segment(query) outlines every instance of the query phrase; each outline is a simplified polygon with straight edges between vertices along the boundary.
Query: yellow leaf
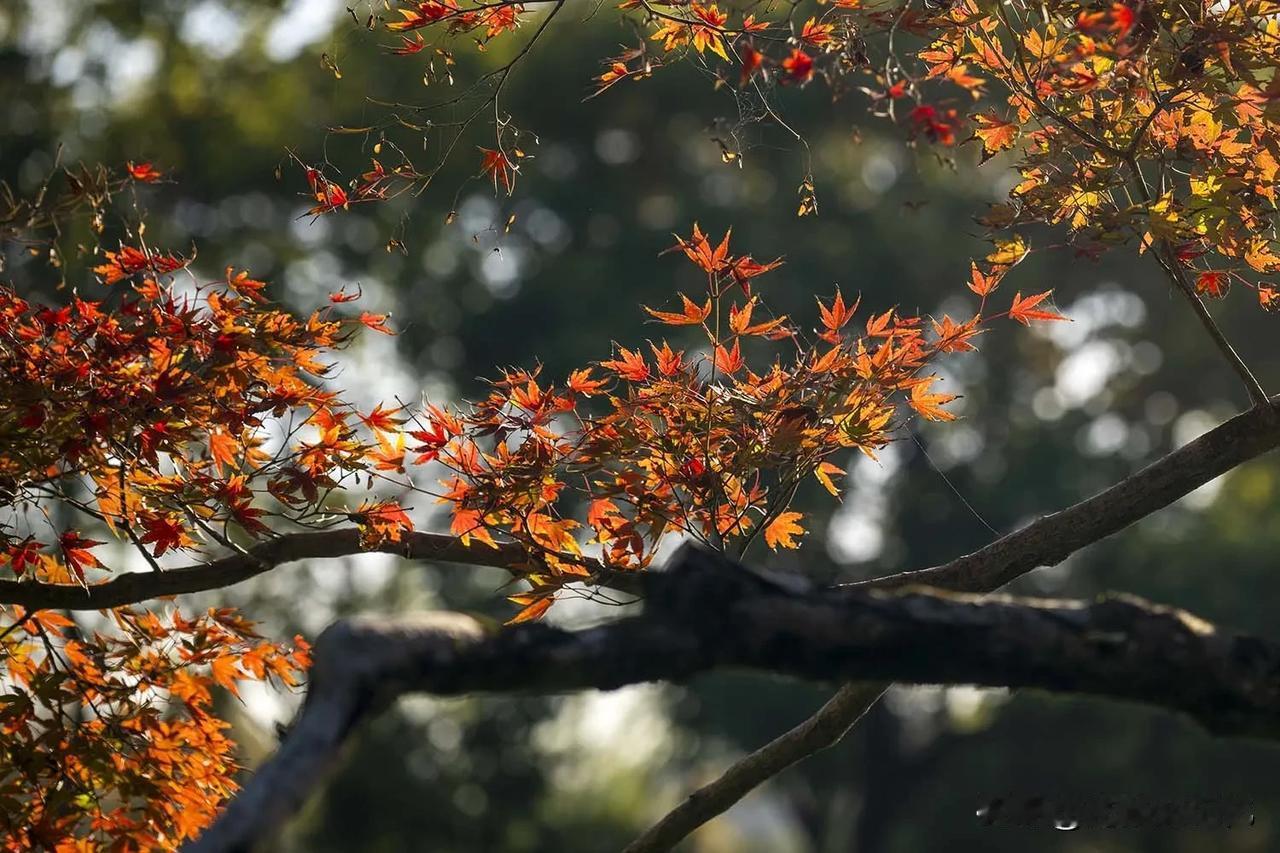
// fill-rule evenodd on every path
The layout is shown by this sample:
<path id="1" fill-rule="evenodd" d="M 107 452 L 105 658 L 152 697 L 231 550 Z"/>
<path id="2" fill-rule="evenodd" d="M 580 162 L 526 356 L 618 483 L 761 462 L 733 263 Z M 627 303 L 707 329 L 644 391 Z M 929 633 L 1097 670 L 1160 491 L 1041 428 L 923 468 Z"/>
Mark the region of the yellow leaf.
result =
<path id="1" fill-rule="evenodd" d="M 994 241 L 996 249 L 986 258 L 989 263 L 1006 266 L 1013 266 L 1022 260 L 1028 252 L 1028 247 L 1023 237 L 1015 234 L 1011 239 Z"/>
<path id="2" fill-rule="evenodd" d="M 815 476 L 828 492 L 835 497 L 840 497 L 840 489 L 835 484 L 832 479 L 832 475 L 846 473 L 845 471 L 832 463 L 823 461 L 815 471 Z"/>
<path id="3" fill-rule="evenodd" d="M 510 620 L 506 624 L 510 625 L 539 620 L 538 619 L 550 608 L 554 601 L 554 599 L 548 596 L 536 600 L 529 604 Z"/>

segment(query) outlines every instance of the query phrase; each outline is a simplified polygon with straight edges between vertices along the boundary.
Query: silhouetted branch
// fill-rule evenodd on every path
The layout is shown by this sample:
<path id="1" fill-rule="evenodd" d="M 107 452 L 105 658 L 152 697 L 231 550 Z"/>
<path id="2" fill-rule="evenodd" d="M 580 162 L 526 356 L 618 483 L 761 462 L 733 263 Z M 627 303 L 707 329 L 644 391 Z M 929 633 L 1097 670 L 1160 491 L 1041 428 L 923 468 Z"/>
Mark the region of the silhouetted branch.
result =
<path id="1" fill-rule="evenodd" d="M 358 529 L 345 529 L 287 534 L 216 561 L 168 570 L 124 573 L 104 583 L 87 586 L 29 581 L 0 580 L 0 604 L 36 609 L 95 610 L 134 604 L 160 597 L 218 589 L 236 584 L 286 563 L 307 559 L 335 558 L 370 552 L 360 544 Z M 388 542 L 371 550 L 394 554 L 410 559 L 502 568 L 516 575 L 544 568 L 520 542 L 500 543 L 496 549 L 472 539 L 468 545 L 448 534 L 411 532 L 401 542 Z M 593 575 L 584 581 L 628 592 L 640 590 L 637 575 L 611 571 L 595 560 L 585 558 L 582 563 Z"/>

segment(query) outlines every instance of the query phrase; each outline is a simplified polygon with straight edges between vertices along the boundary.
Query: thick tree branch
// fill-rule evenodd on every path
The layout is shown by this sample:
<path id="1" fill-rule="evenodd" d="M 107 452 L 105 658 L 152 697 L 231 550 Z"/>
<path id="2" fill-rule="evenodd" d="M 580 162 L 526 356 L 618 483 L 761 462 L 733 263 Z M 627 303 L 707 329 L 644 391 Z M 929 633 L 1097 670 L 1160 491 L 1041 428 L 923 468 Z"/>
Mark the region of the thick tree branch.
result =
<path id="1" fill-rule="evenodd" d="M 16 605 L 31 609 L 98 610 L 139 603 L 154 598 L 223 588 L 246 580 L 282 564 L 305 559 L 334 558 L 369 552 L 361 545 L 356 528 L 288 534 L 255 546 L 241 554 L 234 554 L 212 562 L 168 570 L 124 573 L 104 583 L 86 586 L 28 581 L 0 580 L 0 605 Z M 538 566 L 527 550 L 520 543 L 501 543 L 496 549 L 473 540 L 468 545 L 451 535 L 412 531 L 401 542 L 388 542 L 372 550 L 415 559 L 501 568 L 518 575 Z M 593 574 L 589 582 L 628 592 L 639 592 L 638 576 L 608 570 L 596 560 L 584 561 Z"/>
<path id="2" fill-rule="evenodd" d="M 366 617 L 336 623 L 318 639 L 310 693 L 278 753 L 254 776 L 213 827 L 188 848 L 199 853 L 249 850 L 297 810 L 362 720 L 407 691 L 456 696 L 464 693 L 611 689 L 634 682 L 682 679 L 718 667 L 741 667 L 811 679 L 864 679 L 1038 688 L 1142 702 L 1187 713 L 1215 734 L 1280 739 L 1280 643 L 1227 633 L 1187 613 L 1122 595 L 1089 602 L 975 596 L 924 589 L 815 591 L 755 573 L 710 552 L 688 546 L 669 572 L 649 574 L 645 614 L 575 633 L 537 624 L 493 630 L 462 614 L 425 614 L 402 620 Z"/>
<path id="3" fill-rule="evenodd" d="M 1220 475 L 1280 445 L 1280 428 L 1271 406 L 1263 406 L 1237 416 L 1096 495 L 1036 521 L 972 553 L 935 567 L 877 578 L 848 585 L 853 588 L 895 588 L 915 584 L 968 592 L 989 592 L 1038 567 L 1057 565 L 1076 551 L 1117 532 L 1173 502 Z M 757 786 L 808 755 L 836 744 L 882 694 L 884 685 L 847 684 L 809 719 L 729 767 L 721 776 L 696 791 L 628 847 L 628 853 L 664 851 L 731 806 Z"/>

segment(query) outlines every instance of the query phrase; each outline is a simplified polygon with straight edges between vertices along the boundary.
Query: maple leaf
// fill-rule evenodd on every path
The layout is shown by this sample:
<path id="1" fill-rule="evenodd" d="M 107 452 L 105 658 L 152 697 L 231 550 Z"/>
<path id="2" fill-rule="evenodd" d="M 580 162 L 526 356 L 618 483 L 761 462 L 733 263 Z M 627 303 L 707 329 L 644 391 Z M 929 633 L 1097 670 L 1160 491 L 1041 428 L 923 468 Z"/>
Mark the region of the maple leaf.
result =
<path id="1" fill-rule="evenodd" d="M 482 513 L 478 510 L 455 505 L 451 522 L 451 533 L 459 538 L 463 545 L 469 545 L 472 537 L 496 550 L 498 546 L 485 525 Z"/>
<path id="2" fill-rule="evenodd" d="M 979 296 L 985 297 L 994 291 L 1009 268 L 1001 265 L 992 266 L 988 272 L 984 273 L 975 262 L 971 261 L 971 273 L 969 289 Z"/>
<path id="3" fill-rule="evenodd" d="M 1039 309 L 1035 308 L 1052 294 L 1051 290 L 1023 298 L 1020 292 L 1015 295 L 1012 305 L 1008 313 L 1009 317 L 1024 325 L 1029 325 L 1032 320 L 1043 320 L 1048 321 L 1069 319 L 1053 310 Z"/>
<path id="4" fill-rule="evenodd" d="M 34 537 L 28 537 L 20 542 L 8 547 L 9 566 L 13 568 L 13 574 L 20 576 L 27 572 L 27 566 L 35 566 L 40 565 L 40 544 Z"/>
<path id="5" fill-rule="evenodd" d="M 224 466 L 231 468 L 236 468 L 236 456 L 239 449 L 239 442 L 227 432 L 220 430 L 215 430 L 208 435 L 210 459 L 214 462 L 215 469 L 220 477 Z"/>
<path id="6" fill-rule="evenodd" d="M 733 261 L 730 267 L 730 272 L 733 278 L 742 290 L 744 295 L 750 296 L 750 280 L 781 266 L 783 262 L 781 258 L 777 258 L 766 264 L 762 264 L 756 261 L 750 256 L 741 256 Z"/>
<path id="7" fill-rule="evenodd" d="M 1015 122 L 1005 121 L 992 113 L 974 115 L 972 118 L 976 126 L 973 138 L 979 139 L 983 145 L 983 154 L 980 162 L 984 163 L 1001 151 L 1012 148 L 1016 143 L 1019 133 L 1019 127 Z"/>
<path id="8" fill-rule="evenodd" d="M 800 48 L 794 48 L 789 56 L 782 61 L 781 65 L 787 76 L 786 81 L 803 84 L 808 82 L 812 78 L 814 71 L 814 65 L 812 57 Z"/>
<path id="9" fill-rule="evenodd" d="M 733 375 L 743 368 L 744 360 L 740 348 L 740 341 L 735 339 L 731 349 L 727 349 L 719 343 L 715 349 L 714 364 L 717 369 L 726 374 Z"/>
<path id="10" fill-rule="evenodd" d="M 85 581 L 84 568 L 101 568 L 102 564 L 90 551 L 93 547 L 104 544 L 103 542 L 82 537 L 74 531 L 66 531 L 59 537 L 59 545 L 67 566 L 81 583 Z"/>
<path id="11" fill-rule="evenodd" d="M 482 159 L 480 175 L 487 175 L 491 178 L 496 193 L 500 187 L 509 196 L 513 193 L 516 175 L 519 170 L 519 166 L 511 161 L 505 152 L 481 147 Z"/>
<path id="12" fill-rule="evenodd" d="M 349 514 L 349 518 L 356 524 L 360 532 L 361 546 L 366 549 L 373 549 L 386 542 L 401 542 L 406 533 L 411 533 L 414 528 L 412 521 L 397 501 L 366 501 L 354 512 Z"/>
<path id="13" fill-rule="evenodd" d="M 396 432 L 400 426 L 404 424 L 407 419 L 403 417 L 395 417 L 398 413 L 402 412 L 404 407 L 399 407 L 392 409 L 384 409 L 380 402 L 368 415 L 359 415 L 360 419 L 370 428 L 382 432 Z"/>
<path id="14" fill-rule="evenodd" d="M 1113 33 L 1120 37 L 1124 37 L 1135 26 L 1136 16 L 1134 10 L 1122 3 L 1114 2 L 1108 10 L 1090 12 L 1082 11 L 1078 14 L 1076 21 L 1076 28 L 1083 32 L 1095 34 L 1104 33 Z"/>
<path id="15" fill-rule="evenodd" d="M 664 20 L 659 25 L 659 29 L 650 36 L 651 41 L 662 41 L 664 52 L 669 52 L 688 42 L 690 31 L 688 25 L 680 21 Z"/>
<path id="16" fill-rule="evenodd" d="M 819 23 L 814 17 L 810 17 L 803 25 L 799 37 L 801 41 L 818 48 L 823 48 L 835 42 L 834 32 L 835 26 L 830 23 Z"/>
<path id="17" fill-rule="evenodd" d="M 743 336 L 756 336 L 769 337 L 779 330 L 787 319 L 785 315 L 767 320 L 751 326 L 752 313 L 758 299 L 751 297 L 743 306 L 731 306 L 729 321 L 730 329 L 733 334 Z"/>
<path id="18" fill-rule="evenodd" d="M 387 48 L 390 53 L 394 55 L 411 55 L 420 52 L 426 47 L 426 43 L 423 39 L 420 33 L 414 33 L 413 39 L 405 35 L 400 36 L 402 42 L 398 45 L 394 45 Z"/>
<path id="19" fill-rule="evenodd" d="M 414 464 L 422 464 L 436 459 L 441 449 L 449 442 L 451 435 L 444 425 L 436 421 L 430 421 L 429 429 L 409 431 L 409 436 L 423 443 L 419 446 L 412 448 L 412 452 L 421 454 L 414 459 Z"/>
<path id="20" fill-rule="evenodd" d="M 683 351 L 673 351 L 667 342 L 663 341 L 661 349 L 651 343 L 650 346 L 655 356 L 660 374 L 667 377 L 674 376 L 684 368 L 683 358 Z"/>
<path id="21" fill-rule="evenodd" d="M 169 550 L 184 548 L 190 540 L 187 536 L 183 525 L 170 516 L 144 512 L 140 514 L 142 524 L 144 528 L 144 534 L 139 540 L 140 544 L 154 544 L 154 556 L 159 557 Z"/>
<path id="22" fill-rule="evenodd" d="M 1012 267 L 1021 261 L 1028 254 L 1029 249 L 1022 235 L 1015 234 L 1011 238 L 993 241 L 996 249 L 987 256 L 986 260 L 993 265 L 1005 267 Z"/>
<path id="23" fill-rule="evenodd" d="M 1200 273 L 1196 279 L 1194 288 L 1196 293 L 1202 295 L 1207 295 L 1214 298 L 1224 298 L 1230 288 L 1230 273 L 1223 271 L 1206 271 Z"/>
<path id="24" fill-rule="evenodd" d="M 554 602 L 554 598 L 549 595 L 542 595 L 531 600 L 517 596 L 512 596 L 510 600 L 516 603 L 527 604 L 516 616 L 509 620 L 506 624 L 513 625 L 539 620 L 550 608 Z"/>
<path id="25" fill-rule="evenodd" d="M 593 379 L 590 368 L 585 368 L 572 371 L 567 384 L 572 392 L 581 394 L 585 396 L 591 396 L 602 392 L 606 380 Z"/>
<path id="26" fill-rule="evenodd" d="M 650 375 L 649 369 L 641 353 L 632 351 L 619 346 L 620 359 L 600 362 L 602 367 L 612 370 L 624 379 L 633 382 L 642 382 L 648 379 Z"/>
<path id="27" fill-rule="evenodd" d="M 129 176 L 132 180 L 149 183 L 158 181 L 164 176 L 161 172 L 154 168 L 152 162 L 144 162 L 136 163 L 129 161 L 126 165 L 126 169 Z"/>
<path id="28" fill-rule="evenodd" d="M 693 226 L 691 239 L 686 240 L 676 235 L 677 245 L 693 263 L 709 274 L 720 272 L 729 264 L 728 250 L 732 228 L 726 232 L 720 244 L 713 250 L 706 235 L 702 233 L 696 221 Z"/>
<path id="29" fill-rule="evenodd" d="M 251 278 L 246 270 L 233 275 L 233 267 L 226 267 L 225 274 L 228 288 L 237 294 L 260 303 L 266 302 L 266 297 L 262 292 L 266 286 L 265 282 Z"/>
<path id="30" fill-rule="evenodd" d="M 824 330 L 818 336 L 823 340 L 834 345 L 841 343 L 843 339 L 840 330 L 845 326 L 855 313 L 860 303 L 860 297 L 850 306 L 846 305 L 841 292 L 838 288 L 836 294 L 829 308 L 822 303 L 821 299 L 817 299 L 820 317 Z"/>
<path id="31" fill-rule="evenodd" d="M 337 304 L 351 302 L 359 299 L 362 295 L 362 289 L 358 284 L 354 293 L 347 293 L 344 286 L 337 292 L 330 293 L 328 298 L 331 303 Z"/>
<path id="32" fill-rule="evenodd" d="M 375 465 L 375 470 L 405 473 L 405 433 L 398 433 L 394 446 L 383 433 L 378 432 L 376 436 L 379 446 L 371 455 Z"/>
<path id="33" fill-rule="evenodd" d="M 158 275 L 168 274 L 184 267 L 188 261 L 173 255 L 166 255 L 129 246 L 122 246 L 118 252 L 108 251 L 104 253 L 108 263 L 94 267 L 93 271 L 103 278 L 104 283 L 109 285 L 143 272 L 148 272 Z"/>
<path id="34" fill-rule="evenodd" d="M 955 143 L 956 110 L 939 111 L 936 107 L 928 104 L 921 104 L 913 109 L 909 115 L 913 135 L 922 133 L 930 140 L 941 145 L 949 146 Z"/>
<path id="35" fill-rule="evenodd" d="M 941 408 L 941 406 L 956 399 L 955 395 L 941 393 L 937 394 L 931 394 L 927 392 L 928 387 L 936 381 L 938 377 L 928 377 L 917 382 L 911 387 L 910 403 L 911 407 L 926 419 L 936 421 L 950 421 L 955 419 L 955 415 Z"/>
<path id="36" fill-rule="evenodd" d="M 210 663 L 210 674 L 215 682 L 239 698 L 237 682 L 242 676 L 236 655 L 224 654 L 213 659 Z"/>
<path id="37" fill-rule="evenodd" d="M 837 475 L 846 474 L 845 470 L 840 468 L 834 464 L 823 460 L 816 468 L 814 472 L 815 476 L 827 491 L 833 496 L 838 498 L 840 495 L 840 490 L 835 484 L 832 478 L 833 475 Z"/>
<path id="38" fill-rule="evenodd" d="M 701 325 L 711 313 L 712 308 L 711 299 L 706 300 L 703 306 L 699 306 L 683 294 L 679 294 L 682 301 L 683 313 L 674 313 L 657 311 L 646 306 L 642 306 L 647 313 L 664 324 L 673 325 Z"/>
<path id="39" fill-rule="evenodd" d="M 612 60 L 606 64 L 606 70 L 593 79 L 599 84 L 590 97 L 595 97 L 620 81 L 627 78 L 632 73 L 624 62 L 619 60 Z"/>
<path id="40" fill-rule="evenodd" d="M 320 215 L 341 208 L 346 209 L 349 205 L 349 198 L 346 191 L 342 187 L 326 178 L 320 171 L 314 168 L 307 168 L 306 177 L 313 197 L 318 203 L 307 212 L 312 215 Z"/>
<path id="41" fill-rule="evenodd" d="M 451 0 L 427 0 L 414 4 L 412 8 L 398 10 L 404 20 L 388 22 L 385 26 L 387 30 L 393 32 L 404 32 L 422 28 L 448 17 L 459 13 L 459 7 Z"/>
<path id="42" fill-rule="evenodd" d="M 806 531 L 798 522 L 804 518 L 802 512 L 788 511 L 781 513 L 764 528 L 764 538 L 768 547 L 775 551 L 780 548 L 789 549 L 796 549 L 799 545 L 797 537 L 803 536 Z"/>
<path id="43" fill-rule="evenodd" d="M 517 29 L 520 24 L 520 15 L 523 10 L 522 6 L 518 4 L 509 4 L 507 5 L 498 5 L 482 12 L 480 16 L 480 26 L 485 27 L 485 41 L 489 40 L 505 32 Z"/>
<path id="44" fill-rule="evenodd" d="M 957 352 L 972 351 L 976 349 L 968 340 L 982 332 L 976 327 L 980 320 L 980 316 L 976 316 L 964 324 L 957 324 L 948 315 L 944 315 L 941 322 L 934 320 L 932 324 L 935 332 L 939 339 L 937 345 L 942 352 Z"/>
<path id="45" fill-rule="evenodd" d="M 716 4 L 705 7 L 694 1 L 690 7 L 693 14 L 705 25 L 696 25 L 692 27 L 694 48 L 700 53 L 709 48 L 714 53 L 726 61 L 729 60 L 724 41 L 720 31 L 729 16 L 720 12 Z"/>
<path id="46" fill-rule="evenodd" d="M 394 330 L 387 326 L 386 322 L 389 318 L 391 314 L 379 314 L 368 312 L 362 312 L 359 318 L 359 322 L 371 329 L 378 332 L 389 335 L 395 335 Z"/>

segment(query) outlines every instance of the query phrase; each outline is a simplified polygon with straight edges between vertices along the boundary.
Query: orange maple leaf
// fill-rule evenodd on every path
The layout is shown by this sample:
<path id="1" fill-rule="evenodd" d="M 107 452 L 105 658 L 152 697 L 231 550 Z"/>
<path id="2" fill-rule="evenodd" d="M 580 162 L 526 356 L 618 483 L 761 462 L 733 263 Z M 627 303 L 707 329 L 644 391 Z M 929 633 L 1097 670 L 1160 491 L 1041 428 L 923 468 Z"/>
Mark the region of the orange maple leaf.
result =
<path id="1" fill-rule="evenodd" d="M 1051 295 L 1051 290 L 1023 298 L 1020 292 L 1015 295 L 1012 305 L 1008 313 L 1009 317 L 1025 325 L 1029 325 L 1032 320 L 1042 320 L 1051 321 L 1069 319 L 1053 310 L 1038 309 L 1034 306 L 1037 306 Z"/>
<path id="2" fill-rule="evenodd" d="M 981 159 L 984 163 L 1001 151 L 1009 149 L 1015 145 L 1019 132 L 1019 127 L 1017 123 L 1004 120 L 992 113 L 974 115 L 972 119 L 976 125 L 973 138 L 980 140 L 983 145 L 983 154 Z"/>
<path id="3" fill-rule="evenodd" d="M 788 511 L 780 514 L 767 525 L 764 530 L 765 541 L 769 548 L 775 550 L 779 548 L 792 549 L 797 548 L 799 544 L 797 537 L 803 536 L 806 531 L 798 523 L 803 517 L 802 512 Z"/>
<path id="4" fill-rule="evenodd" d="M 955 419 L 955 415 L 941 408 L 941 406 L 956 399 L 956 395 L 942 393 L 938 394 L 927 393 L 928 387 L 937 380 L 936 376 L 921 380 L 912 386 L 910 400 L 910 406 L 926 419 L 936 421 L 950 421 Z"/>
<path id="5" fill-rule="evenodd" d="M 389 335 L 395 335 L 394 330 L 387 326 L 386 322 L 389 318 L 391 314 L 379 314 L 368 312 L 362 312 L 359 319 L 362 324 L 373 330 Z"/>
<path id="6" fill-rule="evenodd" d="M 698 325 L 704 322 L 711 312 L 712 306 L 710 298 L 700 307 L 683 294 L 679 294 L 682 301 L 682 313 L 676 313 L 657 311 L 646 306 L 642 306 L 647 313 L 661 322 L 670 325 Z"/>
<path id="7" fill-rule="evenodd" d="M 648 379 L 651 374 L 641 352 L 634 352 L 623 347 L 619 347 L 620 358 L 601 362 L 601 366 L 614 371 L 621 377 L 632 382 L 642 382 Z"/>

